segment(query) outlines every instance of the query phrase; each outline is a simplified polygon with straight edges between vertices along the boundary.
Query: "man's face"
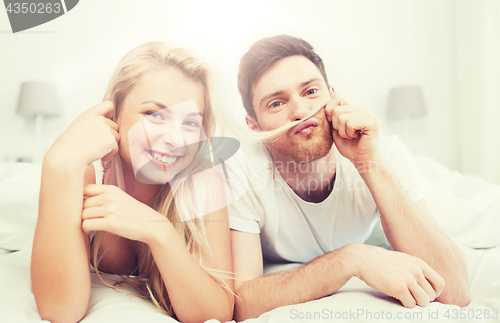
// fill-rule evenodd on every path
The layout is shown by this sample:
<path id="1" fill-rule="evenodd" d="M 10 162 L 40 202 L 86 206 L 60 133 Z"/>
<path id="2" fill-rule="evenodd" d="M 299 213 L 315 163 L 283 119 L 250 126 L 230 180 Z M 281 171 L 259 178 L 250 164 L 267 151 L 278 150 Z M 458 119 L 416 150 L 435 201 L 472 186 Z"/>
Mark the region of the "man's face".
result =
<path id="1" fill-rule="evenodd" d="M 247 115 L 247 124 L 254 130 L 270 131 L 304 117 L 308 114 L 311 109 L 324 105 L 331 99 L 330 90 L 324 80 L 320 71 L 310 60 L 303 56 L 289 56 L 271 65 L 254 83 L 252 88 L 253 98 L 253 105 L 258 120 Z M 320 109 L 315 115 L 306 121 L 294 127 L 274 140 L 265 143 L 275 160 L 302 162 L 309 162 L 324 157 L 331 149 L 333 142 L 330 126 L 324 109 Z"/>

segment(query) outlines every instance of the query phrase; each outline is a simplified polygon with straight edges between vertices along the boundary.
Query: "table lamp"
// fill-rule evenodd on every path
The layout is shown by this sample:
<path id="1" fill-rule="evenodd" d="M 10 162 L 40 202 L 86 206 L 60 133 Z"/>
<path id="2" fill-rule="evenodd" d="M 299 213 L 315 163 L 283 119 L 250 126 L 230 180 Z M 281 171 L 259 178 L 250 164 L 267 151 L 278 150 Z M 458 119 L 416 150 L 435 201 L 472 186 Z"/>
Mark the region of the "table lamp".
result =
<path id="1" fill-rule="evenodd" d="M 36 147 L 35 148 L 35 163 L 42 163 L 42 143 L 43 123 L 44 117 L 59 116 L 60 114 L 60 104 L 55 85 L 51 83 L 43 82 L 22 82 L 16 113 L 29 118 L 35 118 L 35 131 L 36 135 L 35 142 Z"/>
<path id="2" fill-rule="evenodd" d="M 399 87 L 391 89 L 389 93 L 389 97 L 387 113 L 387 118 L 410 117 L 422 116 L 426 115 L 426 111 L 421 86 L 406 86 L 404 87 Z"/>
<path id="3" fill-rule="evenodd" d="M 389 96 L 387 112 L 387 119 L 393 119 L 402 118 L 405 123 L 405 135 L 408 140 L 410 137 L 410 118 L 422 116 L 426 115 L 426 110 L 423 97 L 422 88 L 419 86 L 406 86 L 393 88 L 389 91 Z"/>

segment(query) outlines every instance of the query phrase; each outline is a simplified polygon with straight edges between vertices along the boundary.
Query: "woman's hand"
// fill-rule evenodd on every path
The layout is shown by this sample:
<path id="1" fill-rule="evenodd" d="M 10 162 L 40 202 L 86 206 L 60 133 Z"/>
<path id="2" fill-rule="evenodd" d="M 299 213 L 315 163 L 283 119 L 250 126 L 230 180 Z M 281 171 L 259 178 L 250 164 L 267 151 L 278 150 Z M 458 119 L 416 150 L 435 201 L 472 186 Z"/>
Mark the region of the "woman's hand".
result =
<path id="1" fill-rule="evenodd" d="M 120 139 L 118 132 L 118 125 L 110 119 L 114 113 L 114 106 L 112 102 L 108 101 L 104 101 L 86 111 L 76 118 L 66 131 L 60 136 L 49 150 L 47 154 L 52 160 L 56 159 L 58 163 L 63 162 L 69 165 L 73 165 L 85 169 L 90 163 L 101 158 L 105 161 L 111 158 L 118 150 L 118 143 Z"/>
<path id="2" fill-rule="evenodd" d="M 82 230 L 88 234 L 92 231 L 104 231 L 132 240 L 140 241 L 149 244 L 150 240 L 154 237 L 154 232 L 160 228 L 162 224 L 169 223 L 168 219 L 145 204 L 138 201 L 119 188 L 113 185 L 103 185 L 89 184 L 84 187 L 84 194 L 86 197 L 83 204 L 82 219 Z"/>

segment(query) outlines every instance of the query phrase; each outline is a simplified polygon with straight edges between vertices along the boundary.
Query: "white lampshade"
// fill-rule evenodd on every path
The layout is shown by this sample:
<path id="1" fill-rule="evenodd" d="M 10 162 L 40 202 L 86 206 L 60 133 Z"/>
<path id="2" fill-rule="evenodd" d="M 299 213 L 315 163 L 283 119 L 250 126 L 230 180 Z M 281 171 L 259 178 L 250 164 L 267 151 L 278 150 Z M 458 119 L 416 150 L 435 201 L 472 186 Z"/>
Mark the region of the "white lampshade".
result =
<path id="1" fill-rule="evenodd" d="M 426 115 L 426 111 L 421 86 L 406 86 L 391 89 L 389 95 L 388 107 L 387 112 L 387 118 L 409 117 L 413 117 Z"/>
<path id="2" fill-rule="evenodd" d="M 43 82 L 25 82 L 22 83 L 16 112 L 21 115 L 28 116 L 34 116 L 38 115 L 47 116 L 57 116 L 61 114 L 59 100 L 55 85 L 51 83 Z"/>

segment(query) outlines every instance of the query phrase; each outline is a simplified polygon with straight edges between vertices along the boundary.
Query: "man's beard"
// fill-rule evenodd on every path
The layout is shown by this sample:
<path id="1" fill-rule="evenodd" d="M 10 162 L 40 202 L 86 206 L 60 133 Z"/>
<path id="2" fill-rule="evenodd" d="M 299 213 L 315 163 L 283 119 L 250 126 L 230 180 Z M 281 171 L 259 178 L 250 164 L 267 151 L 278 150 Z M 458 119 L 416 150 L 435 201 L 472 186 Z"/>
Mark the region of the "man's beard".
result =
<path id="1" fill-rule="evenodd" d="M 330 123 L 327 122 L 319 124 L 313 132 L 305 135 L 296 135 L 291 132 L 293 128 L 288 132 L 273 140 L 273 139 L 265 143 L 266 148 L 270 151 L 275 161 L 280 161 L 285 162 L 292 161 L 296 163 L 308 163 L 326 156 L 330 151 L 333 144 L 333 140 Z M 298 140 L 296 141 L 292 138 L 300 137 L 305 137 L 304 140 Z"/>

